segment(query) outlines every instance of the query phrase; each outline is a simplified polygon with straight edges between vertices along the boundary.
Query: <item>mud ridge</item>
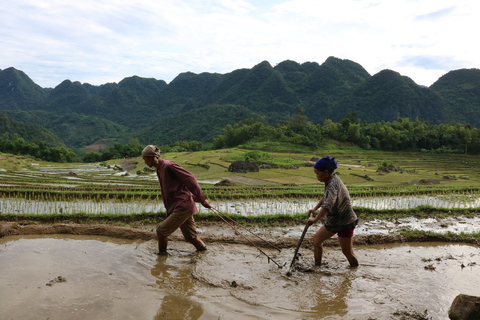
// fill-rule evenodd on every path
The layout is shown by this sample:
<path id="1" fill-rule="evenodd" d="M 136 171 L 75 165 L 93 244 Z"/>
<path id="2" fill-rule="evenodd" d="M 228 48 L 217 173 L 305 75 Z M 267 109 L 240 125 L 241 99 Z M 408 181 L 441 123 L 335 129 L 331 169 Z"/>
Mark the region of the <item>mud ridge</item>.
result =
<path id="1" fill-rule="evenodd" d="M 83 235 L 103 236 L 126 239 L 148 241 L 156 238 L 156 232 L 145 230 L 148 227 L 138 228 L 117 226 L 98 224 L 66 224 L 62 223 L 46 224 L 37 224 L 9 222 L 3 223 L 0 222 L 0 238 L 7 236 L 20 235 L 37 235 L 60 234 Z M 386 244 L 416 242 L 459 242 L 480 245 L 480 241 L 474 238 L 468 239 L 456 239 L 455 237 L 444 235 L 412 235 L 408 236 L 399 234 L 363 234 L 354 236 L 354 245 L 365 245 Z M 238 236 L 224 235 L 210 235 L 207 233 L 201 235 L 202 239 L 207 242 L 215 243 L 236 244 L 252 244 L 261 247 L 266 247 L 265 242 L 255 238 L 246 238 Z M 298 237 L 284 236 L 271 237 L 268 235 L 261 235 L 271 243 L 280 248 L 286 248 L 295 247 L 298 241 Z M 324 244 L 328 246 L 337 246 L 339 242 L 335 239 L 330 239 Z M 179 241 L 183 240 L 183 236 L 174 234 L 169 238 L 174 241 Z M 302 245 L 308 248 L 312 246 L 312 240 L 306 238 Z M 149 230 L 155 230 L 151 226 Z"/>

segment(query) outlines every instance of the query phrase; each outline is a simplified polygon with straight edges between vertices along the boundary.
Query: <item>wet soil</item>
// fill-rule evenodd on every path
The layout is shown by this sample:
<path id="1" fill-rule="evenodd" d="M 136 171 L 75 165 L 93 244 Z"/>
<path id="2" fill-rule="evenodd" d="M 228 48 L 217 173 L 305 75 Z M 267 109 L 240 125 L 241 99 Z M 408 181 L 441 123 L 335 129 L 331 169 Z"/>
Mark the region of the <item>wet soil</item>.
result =
<path id="1" fill-rule="evenodd" d="M 446 239 L 437 239 L 425 236 L 415 238 L 394 234 L 360 234 L 355 236 L 355 251 L 360 263 L 359 268 L 350 268 L 337 244 L 338 240 L 334 238 L 326 244 L 324 262 L 321 267 L 314 267 L 311 238 L 316 229 L 311 227 L 300 249 L 299 260 L 295 263 L 291 277 L 286 275 L 303 226 L 294 226 L 287 228 L 254 228 L 255 233 L 280 248 L 280 252 L 270 247 L 262 240 L 248 235 L 244 238 L 221 223 L 198 222 L 199 230 L 209 249 L 198 254 L 191 245 L 184 242 L 180 232 L 172 234 L 168 256 L 156 256 L 157 244 L 153 225 L 134 228 L 104 225 L 60 224 L 39 224 L 23 223 L 0 223 L 0 311 L 9 319 L 54 319 L 298 319 L 447 319 L 448 308 L 457 294 L 480 295 L 480 245 L 472 239 L 471 243 L 453 243 Z M 258 246 L 268 257 L 262 254 L 254 245 Z M 268 256 L 283 267 L 273 263 Z"/>
<path id="2" fill-rule="evenodd" d="M 134 227 L 128 227 L 100 224 L 86 224 L 64 223 L 40 224 L 33 222 L 24 221 L 0 223 L 0 238 L 11 235 L 35 235 L 58 234 L 87 235 L 94 235 L 133 240 L 149 240 L 156 239 L 155 225 L 145 225 Z M 265 239 L 280 248 L 295 247 L 304 228 L 304 225 L 285 227 L 237 227 L 236 231 L 222 222 L 202 221 L 197 221 L 198 230 L 202 239 L 207 242 L 247 244 L 261 246 L 267 245 Z M 355 245 L 364 245 L 415 242 L 432 242 L 437 241 L 454 242 L 459 241 L 472 244 L 480 245 L 480 241 L 474 238 L 458 240 L 453 236 L 437 234 L 432 235 L 422 234 L 402 235 L 396 232 L 390 232 L 391 227 L 381 223 L 385 230 L 381 231 L 379 226 L 373 227 L 372 221 L 357 225 L 357 233 L 353 239 Z M 312 247 L 311 237 L 319 226 L 311 226 L 301 246 Z M 178 230 L 169 238 L 178 242 L 184 239 Z M 325 246 L 338 246 L 337 240 L 333 238 L 326 241 Z"/>

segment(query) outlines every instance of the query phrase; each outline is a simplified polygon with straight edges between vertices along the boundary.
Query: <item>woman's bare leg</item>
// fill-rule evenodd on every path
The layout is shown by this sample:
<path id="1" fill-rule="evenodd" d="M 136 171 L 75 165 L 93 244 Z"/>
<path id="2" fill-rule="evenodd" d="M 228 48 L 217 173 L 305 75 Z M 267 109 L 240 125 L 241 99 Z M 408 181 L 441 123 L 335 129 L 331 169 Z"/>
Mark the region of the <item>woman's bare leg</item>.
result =
<path id="1" fill-rule="evenodd" d="M 357 267 L 359 264 L 357 259 L 353 251 L 353 237 L 338 237 L 342 252 L 346 257 L 349 262 L 351 267 Z"/>
<path id="2" fill-rule="evenodd" d="M 331 232 L 326 229 L 324 225 L 322 225 L 322 227 L 315 233 L 313 237 L 314 253 L 315 266 L 320 266 L 322 261 L 323 251 L 323 242 L 329 238 L 331 238 L 335 233 Z"/>

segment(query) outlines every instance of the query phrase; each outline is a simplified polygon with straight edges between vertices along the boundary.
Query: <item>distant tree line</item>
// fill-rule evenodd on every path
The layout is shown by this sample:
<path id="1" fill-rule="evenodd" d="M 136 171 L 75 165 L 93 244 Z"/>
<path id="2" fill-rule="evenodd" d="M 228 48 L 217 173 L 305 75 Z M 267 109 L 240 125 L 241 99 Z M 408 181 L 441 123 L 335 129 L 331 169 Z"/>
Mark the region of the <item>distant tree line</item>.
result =
<path id="1" fill-rule="evenodd" d="M 235 124 L 234 126 L 228 125 L 223 129 L 223 133 L 215 138 L 213 144 L 214 149 L 238 146 L 252 140 L 275 141 L 286 142 L 311 147 L 313 150 L 320 147 L 327 139 L 356 144 L 366 150 L 404 151 L 414 151 L 444 153 L 480 154 L 480 131 L 472 126 L 453 122 L 448 124 L 441 124 L 435 125 L 417 120 L 411 121 L 406 118 L 400 118 L 392 122 L 381 122 L 371 123 L 361 122 L 354 113 L 350 113 L 338 123 L 326 119 L 322 125 L 311 123 L 300 109 L 297 114 L 293 115 L 289 121 L 271 126 L 266 124 L 263 119 L 249 120 Z"/>
<path id="2" fill-rule="evenodd" d="M 164 145 L 160 147 L 162 153 L 163 152 L 177 152 L 192 151 L 190 152 L 198 151 L 202 150 L 204 147 L 202 143 L 198 141 L 176 141 L 178 142 L 167 144 L 169 145 Z"/>
<path id="3" fill-rule="evenodd" d="M 289 120 L 282 123 L 271 125 L 267 124 L 264 117 L 260 117 L 256 119 L 249 119 L 238 123 L 233 126 L 228 125 L 223 129 L 223 133 L 215 138 L 213 142 L 213 149 L 219 149 L 227 147 L 234 147 L 245 143 L 252 140 L 275 141 L 289 143 L 306 146 L 315 149 L 320 146 L 323 138 L 321 126 L 312 124 L 300 109 L 299 113 L 293 115 Z"/>
<path id="4" fill-rule="evenodd" d="M 0 152 L 30 156 L 36 159 L 53 162 L 75 162 L 82 161 L 88 163 L 105 161 L 115 159 L 120 159 L 136 157 L 140 156 L 144 146 L 139 143 L 137 139 L 131 139 L 130 142 L 124 145 L 117 143 L 102 152 L 87 152 L 81 160 L 72 149 L 64 147 L 50 147 L 44 142 L 35 143 L 31 142 L 27 142 L 16 135 L 11 139 L 7 139 L 0 137 Z M 162 152 L 198 151 L 203 149 L 203 143 L 196 141 L 179 141 L 161 147 Z"/>
<path id="5" fill-rule="evenodd" d="M 36 159 L 52 162 L 59 162 L 63 163 L 79 161 L 78 157 L 71 149 L 64 147 L 51 147 L 47 146 L 46 142 L 40 142 L 36 143 L 32 142 L 27 142 L 22 138 L 15 134 L 12 139 L 5 139 L 0 137 L 0 152 L 9 153 L 19 155 L 27 155 L 35 158 Z"/>
<path id="6" fill-rule="evenodd" d="M 440 153 L 459 153 L 475 155 L 480 154 L 480 130 L 469 125 L 457 123 L 441 124 L 436 125 L 417 120 L 411 121 L 407 118 L 400 118 L 392 122 L 380 122 L 372 123 L 360 122 L 355 113 L 351 113 L 337 123 L 326 119 L 323 124 L 312 124 L 299 108 L 297 113 L 291 116 L 288 121 L 270 126 L 263 117 L 241 121 L 234 125 L 227 125 L 221 134 L 214 139 L 211 148 L 216 149 L 235 147 L 251 141 L 275 141 L 305 146 L 315 151 L 330 140 L 355 144 L 366 150 L 407 151 L 414 151 Z M 129 143 L 124 145 L 116 143 L 111 147 L 102 152 L 89 152 L 80 160 L 71 149 L 64 147 L 48 147 L 45 142 L 34 143 L 25 141 L 17 136 L 10 140 L 0 137 L 0 152 L 24 155 L 29 155 L 37 159 L 54 162 L 99 162 L 114 159 L 130 158 L 139 156 L 144 146 L 139 143 L 137 139 L 131 139 Z M 159 147 L 164 152 L 197 151 L 207 149 L 202 143 L 197 141 L 180 141 Z"/>
<path id="7" fill-rule="evenodd" d="M 480 153 L 480 130 L 468 124 L 463 124 L 455 122 L 444 124 L 433 125 L 427 122 L 423 122 L 418 120 L 411 121 L 407 118 L 399 118 L 392 122 L 362 123 L 356 118 L 355 114 L 350 114 L 338 123 L 334 123 L 330 121 L 326 120 L 322 127 L 326 136 L 332 139 L 354 143 L 363 148 L 368 149 L 392 151 L 416 151 L 440 153 L 460 153 L 476 155 Z"/>
<path id="8" fill-rule="evenodd" d="M 115 142 L 114 146 L 107 149 L 103 152 L 87 152 L 83 158 L 83 162 L 98 162 L 105 161 L 113 159 L 120 159 L 136 157 L 140 156 L 143 149 L 145 145 L 140 145 L 137 139 L 131 139 L 129 143 L 125 145 L 123 145 Z M 163 146 L 160 147 L 162 152 L 173 152 L 194 151 L 198 151 L 202 149 L 202 143 L 195 141 L 181 141 Z"/>
<path id="9" fill-rule="evenodd" d="M 107 149 L 103 152 L 87 152 L 83 158 L 83 162 L 91 163 L 94 162 L 100 162 L 109 160 L 114 159 L 122 159 L 127 158 L 138 157 L 141 153 L 144 146 L 140 145 L 137 139 L 132 139 L 129 143 L 125 145 L 119 144 L 121 143 L 116 143 L 111 147 Z"/>

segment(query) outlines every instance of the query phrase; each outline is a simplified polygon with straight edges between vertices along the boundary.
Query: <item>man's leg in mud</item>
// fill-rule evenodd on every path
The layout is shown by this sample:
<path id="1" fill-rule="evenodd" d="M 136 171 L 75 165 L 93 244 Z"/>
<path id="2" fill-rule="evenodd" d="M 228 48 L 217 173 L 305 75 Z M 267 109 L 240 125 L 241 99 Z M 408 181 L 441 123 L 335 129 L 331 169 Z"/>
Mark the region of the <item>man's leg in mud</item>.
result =
<path id="1" fill-rule="evenodd" d="M 168 215 L 166 219 L 159 225 L 156 231 L 158 240 L 159 251 L 158 254 L 161 255 L 166 255 L 167 253 L 168 237 L 177 229 L 187 220 L 191 217 L 192 213 L 186 209 L 181 211 L 176 211 Z"/>
<path id="2" fill-rule="evenodd" d="M 198 237 L 194 238 L 190 241 L 193 245 L 194 245 L 198 252 L 199 251 L 203 251 L 207 250 L 205 243 Z"/>
<path id="3" fill-rule="evenodd" d="M 165 236 L 160 232 L 159 231 L 160 228 L 157 228 L 157 232 L 158 244 L 159 251 L 158 254 L 161 255 L 165 255 L 167 254 L 168 238 L 169 237 Z"/>
<path id="4" fill-rule="evenodd" d="M 205 244 L 200 238 L 198 235 L 196 225 L 192 214 L 181 226 L 180 228 L 184 237 L 186 241 L 192 244 L 197 250 L 198 251 L 204 251 L 207 249 Z"/>
<path id="5" fill-rule="evenodd" d="M 338 239 L 343 253 L 349 262 L 351 267 L 357 267 L 359 264 L 357 259 L 353 251 L 353 237 L 340 237 L 339 235 Z"/>
<path id="6" fill-rule="evenodd" d="M 323 242 L 329 238 L 336 234 L 327 230 L 323 224 L 322 227 L 314 234 L 313 238 L 314 252 L 314 256 L 315 266 L 320 266 L 322 261 L 323 251 Z"/>

